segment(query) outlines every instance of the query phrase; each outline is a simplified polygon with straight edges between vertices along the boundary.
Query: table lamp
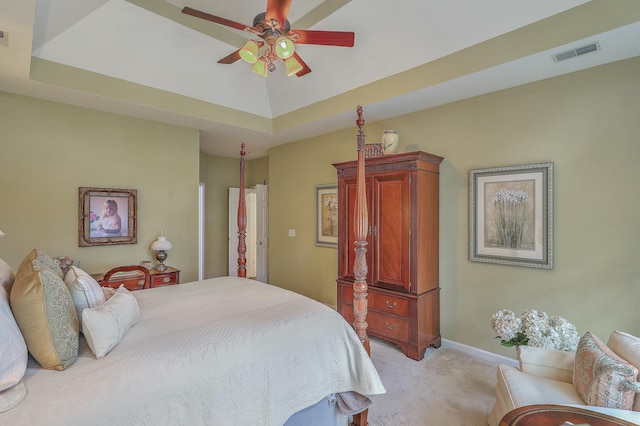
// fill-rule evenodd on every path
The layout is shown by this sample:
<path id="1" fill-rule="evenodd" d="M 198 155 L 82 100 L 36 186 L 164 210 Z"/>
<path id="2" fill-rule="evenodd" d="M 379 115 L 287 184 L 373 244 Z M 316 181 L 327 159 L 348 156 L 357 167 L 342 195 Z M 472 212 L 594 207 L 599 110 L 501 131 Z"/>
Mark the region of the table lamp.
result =
<path id="1" fill-rule="evenodd" d="M 164 235 L 164 231 L 162 231 L 160 236 L 158 236 L 157 240 L 152 243 L 151 248 L 152 250 L 157 251 L 156 258 L 159 264 L 154 268 L 159 271 L 163 271 L 167 269 L 167 266 L 162 263 L 166 260 L 167 256 L 166 251 L 171 249 L 172 245 L 170 241 L 168 241 Z"/>

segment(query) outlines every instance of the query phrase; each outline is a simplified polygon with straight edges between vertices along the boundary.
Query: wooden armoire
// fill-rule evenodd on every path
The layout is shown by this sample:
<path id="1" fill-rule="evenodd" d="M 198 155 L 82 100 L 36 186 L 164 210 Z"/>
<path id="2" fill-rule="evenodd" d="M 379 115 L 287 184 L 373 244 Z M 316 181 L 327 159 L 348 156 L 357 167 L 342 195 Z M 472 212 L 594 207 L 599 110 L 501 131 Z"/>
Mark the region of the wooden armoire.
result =
<path id="1" fill-rule="evenodd" d="M 418 151 L 366 158 L 366 184 L 369 224 L 367 241 L 368 289 L 368 334 L 398 345 L 409 358 L 421 360 L 428 346 L 439 347 L 441 343 L 439 307 L 439 166 L 443 157 Z M 335 164 L 338 180 L 338 255 L 337 308 L 349 323 L 353 323 L 354 241 L 354 208 L 356 196 L 356 161 Z"/>

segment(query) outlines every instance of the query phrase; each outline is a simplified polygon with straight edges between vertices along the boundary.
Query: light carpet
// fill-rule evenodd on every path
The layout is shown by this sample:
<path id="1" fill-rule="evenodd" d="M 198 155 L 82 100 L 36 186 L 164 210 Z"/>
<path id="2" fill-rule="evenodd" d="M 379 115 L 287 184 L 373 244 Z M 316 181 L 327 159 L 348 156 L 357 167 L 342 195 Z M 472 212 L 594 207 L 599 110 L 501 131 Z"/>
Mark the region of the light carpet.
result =
<path id="1" fill-rule="evenodd" d="M 378 339 L 371 338 L 371 356 L 388 393 L 371 397 L 373 404 L 370 409 L 368 418 L 370 426 L 487 426 L 487 417 L 495 402 L 496 364 L 474 358 L 457 350 L 445 347 L 427 349 L 424 359 L 417 362 L 406 357 L 400 349 L 393 345 Z"/>

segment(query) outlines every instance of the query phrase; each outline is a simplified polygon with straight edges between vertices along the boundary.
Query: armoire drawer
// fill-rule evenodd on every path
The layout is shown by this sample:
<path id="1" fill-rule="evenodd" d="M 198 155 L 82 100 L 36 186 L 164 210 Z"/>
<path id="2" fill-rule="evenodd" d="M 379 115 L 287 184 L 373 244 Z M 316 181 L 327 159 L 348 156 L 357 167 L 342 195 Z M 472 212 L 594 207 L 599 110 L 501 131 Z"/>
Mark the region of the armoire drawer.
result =
<path id="1" fill-rule="evenodd" d="M 369 311 L 366 320 L 368 324 L 368 331 L 373 335 L 379 335 L 388 337 L 400 341 L 405 342 L 409 342 L 409 320 L 389 315 L 385 315 L 374 311 Z M 354 318 L 353 307 L 350 305 L 343 305 L 343 317 L 351 324 L 353 324 Z"/>
<path id="2" fill-rule="evenodd" d="M 410 313 L 410 303 L 409 299 L 380 292 L 378 292 L 376 288 L 370 286 L 368 289 L 368 295 L 367 299 L 368 303 L 368 309 L 391 314 L 405 318 L 408 318 Z M 353 305 L 353 289 L 349 286 L 342 286 L 343 296 L 343 303 Z"/>

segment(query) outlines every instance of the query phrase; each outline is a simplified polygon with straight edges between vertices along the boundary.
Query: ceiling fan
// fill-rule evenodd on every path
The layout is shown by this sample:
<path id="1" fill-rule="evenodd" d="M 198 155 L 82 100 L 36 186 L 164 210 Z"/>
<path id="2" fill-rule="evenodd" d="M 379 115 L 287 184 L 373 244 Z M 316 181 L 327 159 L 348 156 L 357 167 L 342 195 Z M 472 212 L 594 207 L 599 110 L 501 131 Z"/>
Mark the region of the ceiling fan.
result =
<path id="1" fill-rule="evenodd" d="M 354 32 L 330 31 L 302 30 L 291 29 L 287 16 L 292 0 L 267 0 L 267 7 L 266 11 L 255 16 L 252 26 L 243 24 L 188 7 L 182 8 L 182 13 L 233 28 L 249 32 L 260 38 L 249 41 L 241 48 L 218 61 L 223 64 L 230 64 L 242 59 L 253 64 L 252 71 L 265 77 L 276 69 L 275 62 L 279 59 L 284 61 L 286 71 L 289 76 L 294 74 L 300 77 L 312 71 L 295 50 L 294 44 L 308 44 L 350 47 L 354 45 Z"/>

